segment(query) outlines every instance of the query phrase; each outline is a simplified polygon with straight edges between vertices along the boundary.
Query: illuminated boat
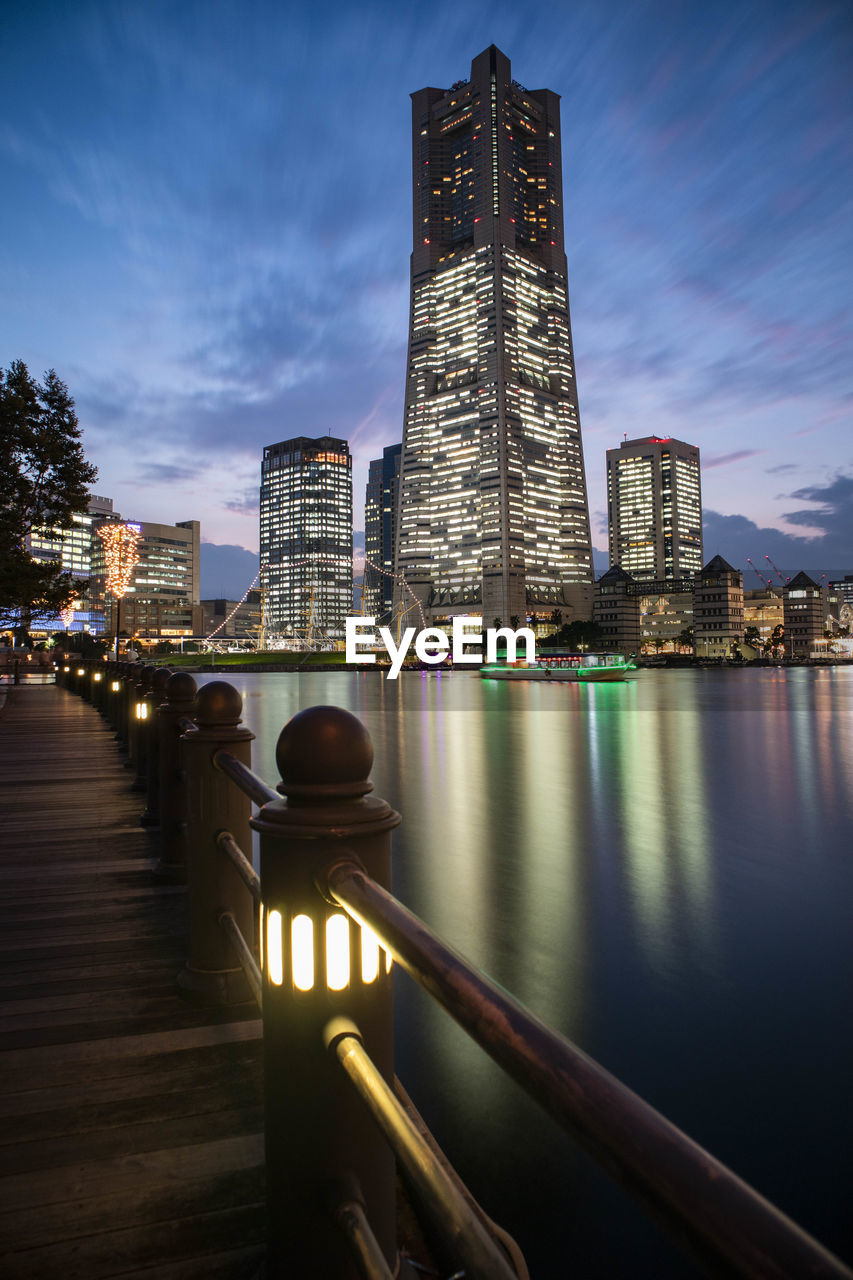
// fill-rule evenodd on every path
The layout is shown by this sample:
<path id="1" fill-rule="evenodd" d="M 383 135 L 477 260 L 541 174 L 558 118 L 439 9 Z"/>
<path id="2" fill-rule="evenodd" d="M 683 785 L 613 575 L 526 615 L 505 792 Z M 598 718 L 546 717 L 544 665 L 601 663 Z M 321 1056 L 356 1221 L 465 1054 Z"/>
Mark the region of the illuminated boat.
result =
<path id="1" fill-rule="evenodd" d="M 538 663 L 530 663 L 520 660 L 510 663 L 494 663 L 484 665 L 480 670 L 481 678 L 503 680 L 545 680 L 555 682 L 573 682 L 592 683 L 621 681 L 634 677 L 637 667 L 633 660 L 614 653 L 555 654 Z"/>

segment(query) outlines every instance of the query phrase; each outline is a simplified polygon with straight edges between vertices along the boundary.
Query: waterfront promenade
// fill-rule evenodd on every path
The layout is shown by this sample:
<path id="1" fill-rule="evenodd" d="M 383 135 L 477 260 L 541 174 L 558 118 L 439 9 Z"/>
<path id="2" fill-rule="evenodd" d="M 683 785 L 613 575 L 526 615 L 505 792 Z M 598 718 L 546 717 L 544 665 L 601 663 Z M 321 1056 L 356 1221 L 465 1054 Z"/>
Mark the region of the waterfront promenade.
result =
<path id="1" fill-rule="evenodd" d="M 174 980 L 185 959 L 185 890 L 154 882 L 152 839 L 138 823 L 145 797 L 133 792 L 112 733 L 93 707 L 55 685 L 9 688 L 0 715 L 0 1128 L 0 1273 L 9 1280 L 120 1276 L 174 1280 L 252 1276 L 259 1265 L 264 1227 L 260 1023 L 254 1003 L 228 1011 L 196 1008 L 179 998 Z"/>

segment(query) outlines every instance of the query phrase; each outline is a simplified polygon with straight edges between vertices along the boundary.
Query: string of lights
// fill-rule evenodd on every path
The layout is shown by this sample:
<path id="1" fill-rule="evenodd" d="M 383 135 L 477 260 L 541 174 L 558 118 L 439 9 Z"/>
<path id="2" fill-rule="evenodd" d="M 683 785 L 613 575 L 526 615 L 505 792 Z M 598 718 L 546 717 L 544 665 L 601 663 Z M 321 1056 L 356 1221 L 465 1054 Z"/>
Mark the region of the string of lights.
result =
<path id="1" fill-rule="evenodd" d="M 261 567 L 245 591 L 242 597 L 231 611 L 216 628 L 205 637 L 206 641 L 212 639 L 232 619 L 239 609 L 245 602 L 250 592 L 258 581 L 265 566 Z"/>
<path id="2" fill-rule="evenodd" d="M 211 640 L 226 626 L 245 602 L 250 592 L 255 586 L 268 566 L 262 565 L 240 599 L 231 611 L 215 629 L 205 636 L 205 640 Z M 426 626 L 425 616 L 420 602 L 410 586 L 402 575 L 394 573 L 374 564 L 365 557 L 365 564 L 376 571 L 397 581 L 401 582 L 418 608 L 420 615 L 422 628 Z M 290 564 L 290 568 L 299 568 L 314 564 L 316 560 L 312 558 Z"/>
<path id="3" fill-rule="evenodd" d="M 79 602 L 78 598 L 75 594 L 70 599 L 67 605 L 58 611 L 58 615 L 61 620 L 66 631 L 68 630 Z"/>
<path id="4" fill-rule="evenodd" d="M 101 525 L 97 532 L 103 543 L 106 566 L 106 589 L 118 601 L 127 593 L 135 568 L 139 561 L 138 544 L 140 540 L 139 534 L 128 525 L 116 522 L 109 522 Z"/>

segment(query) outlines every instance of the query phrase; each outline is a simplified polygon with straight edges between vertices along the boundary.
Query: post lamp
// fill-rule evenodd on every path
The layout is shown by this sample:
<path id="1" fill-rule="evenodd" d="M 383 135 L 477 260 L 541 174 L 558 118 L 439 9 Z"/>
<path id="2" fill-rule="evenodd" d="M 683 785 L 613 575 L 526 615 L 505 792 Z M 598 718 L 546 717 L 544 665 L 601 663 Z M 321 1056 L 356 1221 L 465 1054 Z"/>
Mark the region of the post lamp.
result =
<path id="1" fill-rule="evenodd" d="M 147 800 L 146 807 L 141 816 L 140 823 L 144 826 L 160 826 L 160 733 L 159 714 L 166 695 L 166 687 L 172 673 L 168 667 L 159 667 L 154 670 L 148 702 L 150 724 L 148 736 L 147 785 Z"/>
<path id="2" fill-rule="evenodd" d="M 132 787 L 138 791 L 147 791 L 147 781 L 150 743 L 153 721 L 153 710 L 151 697 L 154 677 L 158 669 L 152 665 L 142 666 L 139 682 L 137 686 L 137 694 L 134 708 L 135 728 L 135 735 L 133 756 L 136 764 L 136 773 Z"/>
<path id="3" fill-rule="evenodd" d="M 341 1069 L 324 1051 L 323 1032 L 330 1019 L 343 1015 L 357 1024 L 366 1048 L 384 1079 L 393 1085 L 392 979 L 390 961 L 369 929 L 361 927 L 320 891 L 331 866 L 343 857 L 357 860 L 380 885 L 390 885 L 390 832 L 401 820 L 385 801 L 369 796 L 373 750 L 368 734 L 358 719 L 340 708 L 320 706 L 299 713 L 281 730 L 276 753 L 284 799 L 265 804 L 250 825 L 260 833 L 261 915 L 261 964 L 263 976 L 266 1153 L 269 1218 L 267 1267 L 270 1278 L 290 1275 L 354 1276 L 342 1237 L 331 1231 L 324 1209 L 348 1174 L 357 1179 L 370 1225 L 392 1271 L 395 1259 L 394 1160 L 383 1138 L 359 1103 Z"/>

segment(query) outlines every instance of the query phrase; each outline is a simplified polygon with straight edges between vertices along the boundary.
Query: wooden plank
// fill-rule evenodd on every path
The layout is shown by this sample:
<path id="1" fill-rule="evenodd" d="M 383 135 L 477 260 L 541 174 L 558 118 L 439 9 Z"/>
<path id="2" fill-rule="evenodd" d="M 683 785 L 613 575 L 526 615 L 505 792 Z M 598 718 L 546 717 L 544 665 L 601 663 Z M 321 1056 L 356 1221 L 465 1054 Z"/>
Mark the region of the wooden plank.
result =
<path id="1" fill-rule="evenodd" d="M 145 797 L 129 788 L 133 777 L 118 754 L 112 734 L 93 709 L 60 688 L 42 686 L 13 691 L 0 720 L 0 816 L 4 837 L 0 861 L 0 991 L 0 1270 L 5 1277 L 69 1280 L 123 1275 L 171 1280 L 253 1277 L 263 1251 L 262 1043 L 255 1005 L 207 1009 L 182 1001 L 174 980 L 186 957 L 186 890 L 153 879 L 157 834 L 138 825 Z"/>

